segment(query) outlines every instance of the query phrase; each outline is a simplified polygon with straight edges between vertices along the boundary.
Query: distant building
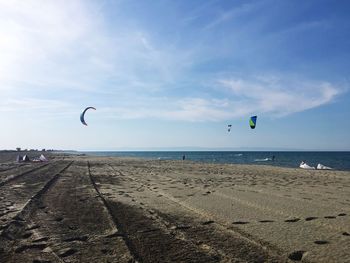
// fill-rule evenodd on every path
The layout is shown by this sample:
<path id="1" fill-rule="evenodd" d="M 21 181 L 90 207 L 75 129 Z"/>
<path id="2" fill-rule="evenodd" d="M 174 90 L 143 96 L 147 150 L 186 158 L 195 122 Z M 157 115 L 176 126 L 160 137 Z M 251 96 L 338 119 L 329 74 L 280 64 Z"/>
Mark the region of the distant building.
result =
<path id="1" fill-rule="evenodd" d="M 21 151 L 21 149 L 22 148 L 18 147 L 17 146 L 16 151 Z"/>

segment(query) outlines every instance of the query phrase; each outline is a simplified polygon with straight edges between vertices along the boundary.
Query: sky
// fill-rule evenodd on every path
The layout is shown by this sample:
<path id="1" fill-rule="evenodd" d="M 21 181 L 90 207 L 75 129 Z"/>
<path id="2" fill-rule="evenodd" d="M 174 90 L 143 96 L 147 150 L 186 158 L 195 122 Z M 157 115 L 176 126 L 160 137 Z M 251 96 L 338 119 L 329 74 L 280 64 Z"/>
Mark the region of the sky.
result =
<path id="1" fill-rule="evenodd" d="M 211 149 L 252 149 L 350 150 L 350 91 L 350 1 L 316 0 L 305 1 L 273 0 L 245 1 L 193 0 L 170 0 L 52 1 L 36 0 L 32 1 L 0 0 L 0 149 L 29 148 L 45 148 L 83 150 Z M 97 108 L 86 113 L 87 126 L 80 124 L 79 115 L 88 105 Z M 258 116 L 256 130 L 249 129 L 249 118 L 252 114 Z M 231 132 L 227 132 L 227 124 L 232 124 Z"/>

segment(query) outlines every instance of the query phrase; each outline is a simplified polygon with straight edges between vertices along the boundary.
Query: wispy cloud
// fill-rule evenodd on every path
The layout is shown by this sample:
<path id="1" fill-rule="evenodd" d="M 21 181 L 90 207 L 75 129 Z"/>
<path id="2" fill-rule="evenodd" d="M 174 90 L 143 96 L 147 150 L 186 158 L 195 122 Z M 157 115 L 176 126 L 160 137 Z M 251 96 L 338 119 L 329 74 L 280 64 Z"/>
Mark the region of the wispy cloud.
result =
<path id="1" fill-rule="evenodd" d="M 210 121 L 221 121 L 245 117 L 251 114 L 264 114 L 271 117 L 280 117 L 322 106 L 331 103 L 341 94 L 346 90 L 327 82 L 322 82 L 302 80 L 293 80 L 286 77 L 283 79 L 273 76 L 260 76 L 249 79 L 235 78 L 225 78 L 217 80 L 217 87 L 215 88 L 217 95 L 210 98 L 200 97 L 195 97 L 173 98 L 168 97 L 138 98 L 132 106 L 123 104 L 118 107 L 105 107 L 101 109 L 104 113 L 106 118 L 119 119 L 149 119 L 174 120 L 195 122 Z M 225 99 L 221 98 L 225 95 Z"/>
<path id="2" fill-rule="evenodd" d="M 201 49 L 201 39 L 193 39 L 194 43 L 183 46 L 161 39 L 146 28 L 128 23 L 128 27 L 123 26 L 128 16 L 113 21 L 113 25 L 108 24 L 96 3 L 83 1 L 0 1 L 0 90 L 7 92 L 1 99 L 0 109 L 4 111 L 15 111 L 21 107 L 34 111 L 42 108 L 54 112 L 56 108 L 63 107 L 74 110 L 72 94 L 81 92 L 89 102 L 94 100 L 100 105 L 106 105 L 99 109 L 106 113 L 106 117 L 127 119 L 154 118 L 169 120 L 196 121 L 218 121 L 241 117 L 253 113 L 267 113 L 273 116 L 281 116 L 317 107 L 332 102 L 342 91 L 337 85 L 324 81 L 312 81 L 300 78 L 292 79 L 284 76 L 276 77 L 224 78 L 218 79 L 214 78 L 226 67 L 215 60 L 220 52 L 220 46 L 215 38 L 209 41 L 214 47 Z M 215 18 L 207 25 L 208 29 L 216 27 L 241 16 L 249 14 L 261 5 L 248 3 L 225 10 L 220 9 Z M 323 26 L 323 22 L 308 23 L 304 22 L 292 30 L 300 30 Z M 179 93 L 173 92 L 172 87 L 179 88 L 186 81 L 192 84 L 189 90 Z M 203 6 L 190 15 L 191 19 L 202 16 Z M 231 44 L 224 54 L 245 53 L 241 50 L 231 50 Z M 217 2 L 210 2 L 210 8 Z M 208 75 L 206 67 L 212 70 Z M 203 40 L 208 36 L 206 31 Z M 214 88 L 219 85 L 219 90 Z"/>
<path id="3" fill-rule="evenodd" d="M 106 118 L 117 119 L 157 119 L 162 120 L 185 121 L 193 122 L 212 121 L 221 121 L 230 118 L 232 114 L 230 112 L 230 103 L 225 99 L 222 100 L 218 99 L 190 98 L 175 99 L 173 98 L 146 98 L 148 99 L 138 101 L 131 107 L 126 107 L 122 105 L 119 107 L 105 107 L 100 109 Z"/>
<path id="4" fill-rule="evenodd" d="M 43 90 L 78 90 L 98 92 L 103 89 L 104 93 L 108 90 L 129 90 L 133 87 L 128 83 L 142 83 L 152 89 L 155 83 L 162 84 L 172 83 L 192 62 L 192 50 L 179 50 L 176 46 L 161 43 L 145 29 L 137 27 L 124 28 L 122 23 L 116 23 L 112 30 L 105 22 L 96 3 L 76 0 L 78 1 L 0 1 L 0 48 L 1 52 L 0 69 L 0 89 L 21 90 L 27 83 Z M 128 88 L 122 87 L 128 84 Z"/>
<path id="5" fill-rule="evenodd" d="M 93 50 L 86 45 L 94 32 L 98 32 L 98 24 L 94 18 L 98 16 L 89 5 L 79 1 L 0 1 L 0 48 L 1 52 L 0 67 L 0 89 L 11 90 L 13 97 L 24 96 L 24 92 L 33 89 L 42 93 L 47 93 L 51 90 L 70 90 L 75 89 L 90 90 L 86 77 L 89 66 L 87 62 L 86 50 Z"/>
<path id="6" fill-rule="evenodd" d="M 293 80 L 289 78 L 282 79 L 278 77 L 269 76 L 267 77 L 256 77 L 248 80 L 237 78 L 220 79 L 218 82 L 221 86 L 229 90 L 233 96 L 233 99 L 240 102 L 240 112 L 244 108 L 246 112 L 255 113 L 267 113 L 273 116 L 283 116 L 317 107 L 330 103 L 345 90 L 328 82 L 311 81 L 305 80 Z"/>
<path id="7" fill-rule="evenodd" d="M 248 3 L 244 3 L 244 4 L 235 7 L 228 10 L 221 10 L 218 14 L 210 23 L 205 26 L 205 29 L 211 29 L 216 27 L 235 18 L 249 13 L 254 10 L 258 9 L 259 4 Z"/>

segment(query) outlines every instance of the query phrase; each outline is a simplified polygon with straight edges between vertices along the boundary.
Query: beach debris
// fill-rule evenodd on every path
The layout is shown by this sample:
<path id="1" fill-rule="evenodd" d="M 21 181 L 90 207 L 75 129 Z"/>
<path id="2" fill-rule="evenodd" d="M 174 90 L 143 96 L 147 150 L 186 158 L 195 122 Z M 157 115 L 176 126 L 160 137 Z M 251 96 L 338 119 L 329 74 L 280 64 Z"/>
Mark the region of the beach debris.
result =
<path id="1" fill-rule="evenodd" d="M 228 132 L 232 131 L 231 130 L 232 125 L 230 123 L 228 126 Z"/>
<path id="2" fill-rule="evenodd" d="M 254 116 L 250 117 L 249 123 L 251 128 L 251 129 L 255 129 L 256 126 L 257 116 Z"/>
<path id="3" fill-rule="evenodd" d="M 81 113 L 80 118 L 81 123 L 86 126 L 87 126 L 87 123 L 86 123 L 84 118 L 85 116 L 86 111 L 90 109 L 96 110 L 96 108 L 92 107 L 86 107 L 88 108 L 84 108 L 86 109 Z"/>
<path id="4" fill-rule="evenodd" d="M 302 161 L 299 166 L 300 168 L 305 169 L 315 169 L 315 167 L 312 167 L 307 164 L 303 161 Z"/>
<path id="5" fill-rule="evenodd" d="M 317 169 L 324 170 L 330 170 L 333 168 L 320 164 L 320 162 L 317 166 Z"/>

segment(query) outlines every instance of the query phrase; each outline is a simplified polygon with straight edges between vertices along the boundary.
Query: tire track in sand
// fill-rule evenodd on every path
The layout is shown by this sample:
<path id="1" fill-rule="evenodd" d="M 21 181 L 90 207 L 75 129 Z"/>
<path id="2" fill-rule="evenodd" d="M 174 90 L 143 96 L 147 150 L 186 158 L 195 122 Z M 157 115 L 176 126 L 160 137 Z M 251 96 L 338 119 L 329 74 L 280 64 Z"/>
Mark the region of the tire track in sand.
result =
<path id="1" fill-rule="evenodd" d="M 12 262 L 13 260 L 13 256 L 29 249 L 36 249 L 43 250 L 47 248 L 46 242 L 38 242 L 30 244 L 26 244 L 21 246 L 18 245 L 24 237 L 25 239 L 28 229 L 26 226 L 26 221 L 29 221 L 32 215 L 38 207 L 38 202 L 47 192 L 55 183 L 64 172 L 72 165 L 73 161 L 71 161 L 50 178 L 39 191 L 38 191 L 31 197 L 20 211 L 16 215 L 13 220 L 6 225 L 0 235 L 0 242 L 2 249 L 0 252 L 0 256 L 6 263 L 7 261 Z M 51 249 L 50 254 L 57 262 L 63 262 Z"/>
<path id="2" fill-rule="evenodd" d="M 169 206 L 178 207 L 174 209 L 181 212 L 185 210 L 189 211 L 191 216 L 184 214 L 180 217 L 162 212 L 155 209 L 150 209 L 149 212 L 151 215 L 150 231 L 159 233 L 161 227 L 153 228 L 159 224 L 177 238 L 182 240 L 189 244 L 195 246 L 197 250 L 212 256 L 217 261 L 225 261 L 234 258 L 246 261 L 250 261 L 254 259 L 277 261 L 283 260 L 277 255 L 279 251 L 269 246 L 272 251 L 265 248 L 261 244 L 230 229 L 225 226 L 210 220 L 211 216 L 204 211 L 192 207 L 180 202 L 175 198 L 164 193 L 162 197 Z M 108 164 L 114 173 L 116 177 L 121 176 L 140 185 L 140 188 L 145 187 L 156 197 L 160 194 L 159 189 L 155 191 L 146 185 L 147 181 L 143 182 L 125 174 Z M 145 206 L 141 201 L 140 206 Z"/>
<path id="3" fill-rule="evenodd" d="M 111 220 L 114 224 L 117 230 L 116 235 L 122 237 L 130 253 L 134 260 L 134 261 L 138 261 L 142 262 L 142 258 L 141 257 L 138 253 L 130 239 L 128 237 L 123 226 L 118 220 L 115 216 L 113 216 L 112 210 L 109 204 L 100 192 L 95 182 L 91 173 L 91 166 L 89 161 L 87 162 L 88 166 L 88 172 L 91 183 L 93 186 L 97 194 L 102 201 L 108 212 L 109 216 Z"/>
<path id="4" fill-rule="evenodd" d="M 47 163 L 33 168 L 29 170 L 23 172 L 17 175 L 11 176 L 10 176 L 6 178 L 0 182 L 0 187 L 5 185 L 18 179 L 24 176 L 37 171 L 49 165 L 52 165 L 52 163 Z"/>

